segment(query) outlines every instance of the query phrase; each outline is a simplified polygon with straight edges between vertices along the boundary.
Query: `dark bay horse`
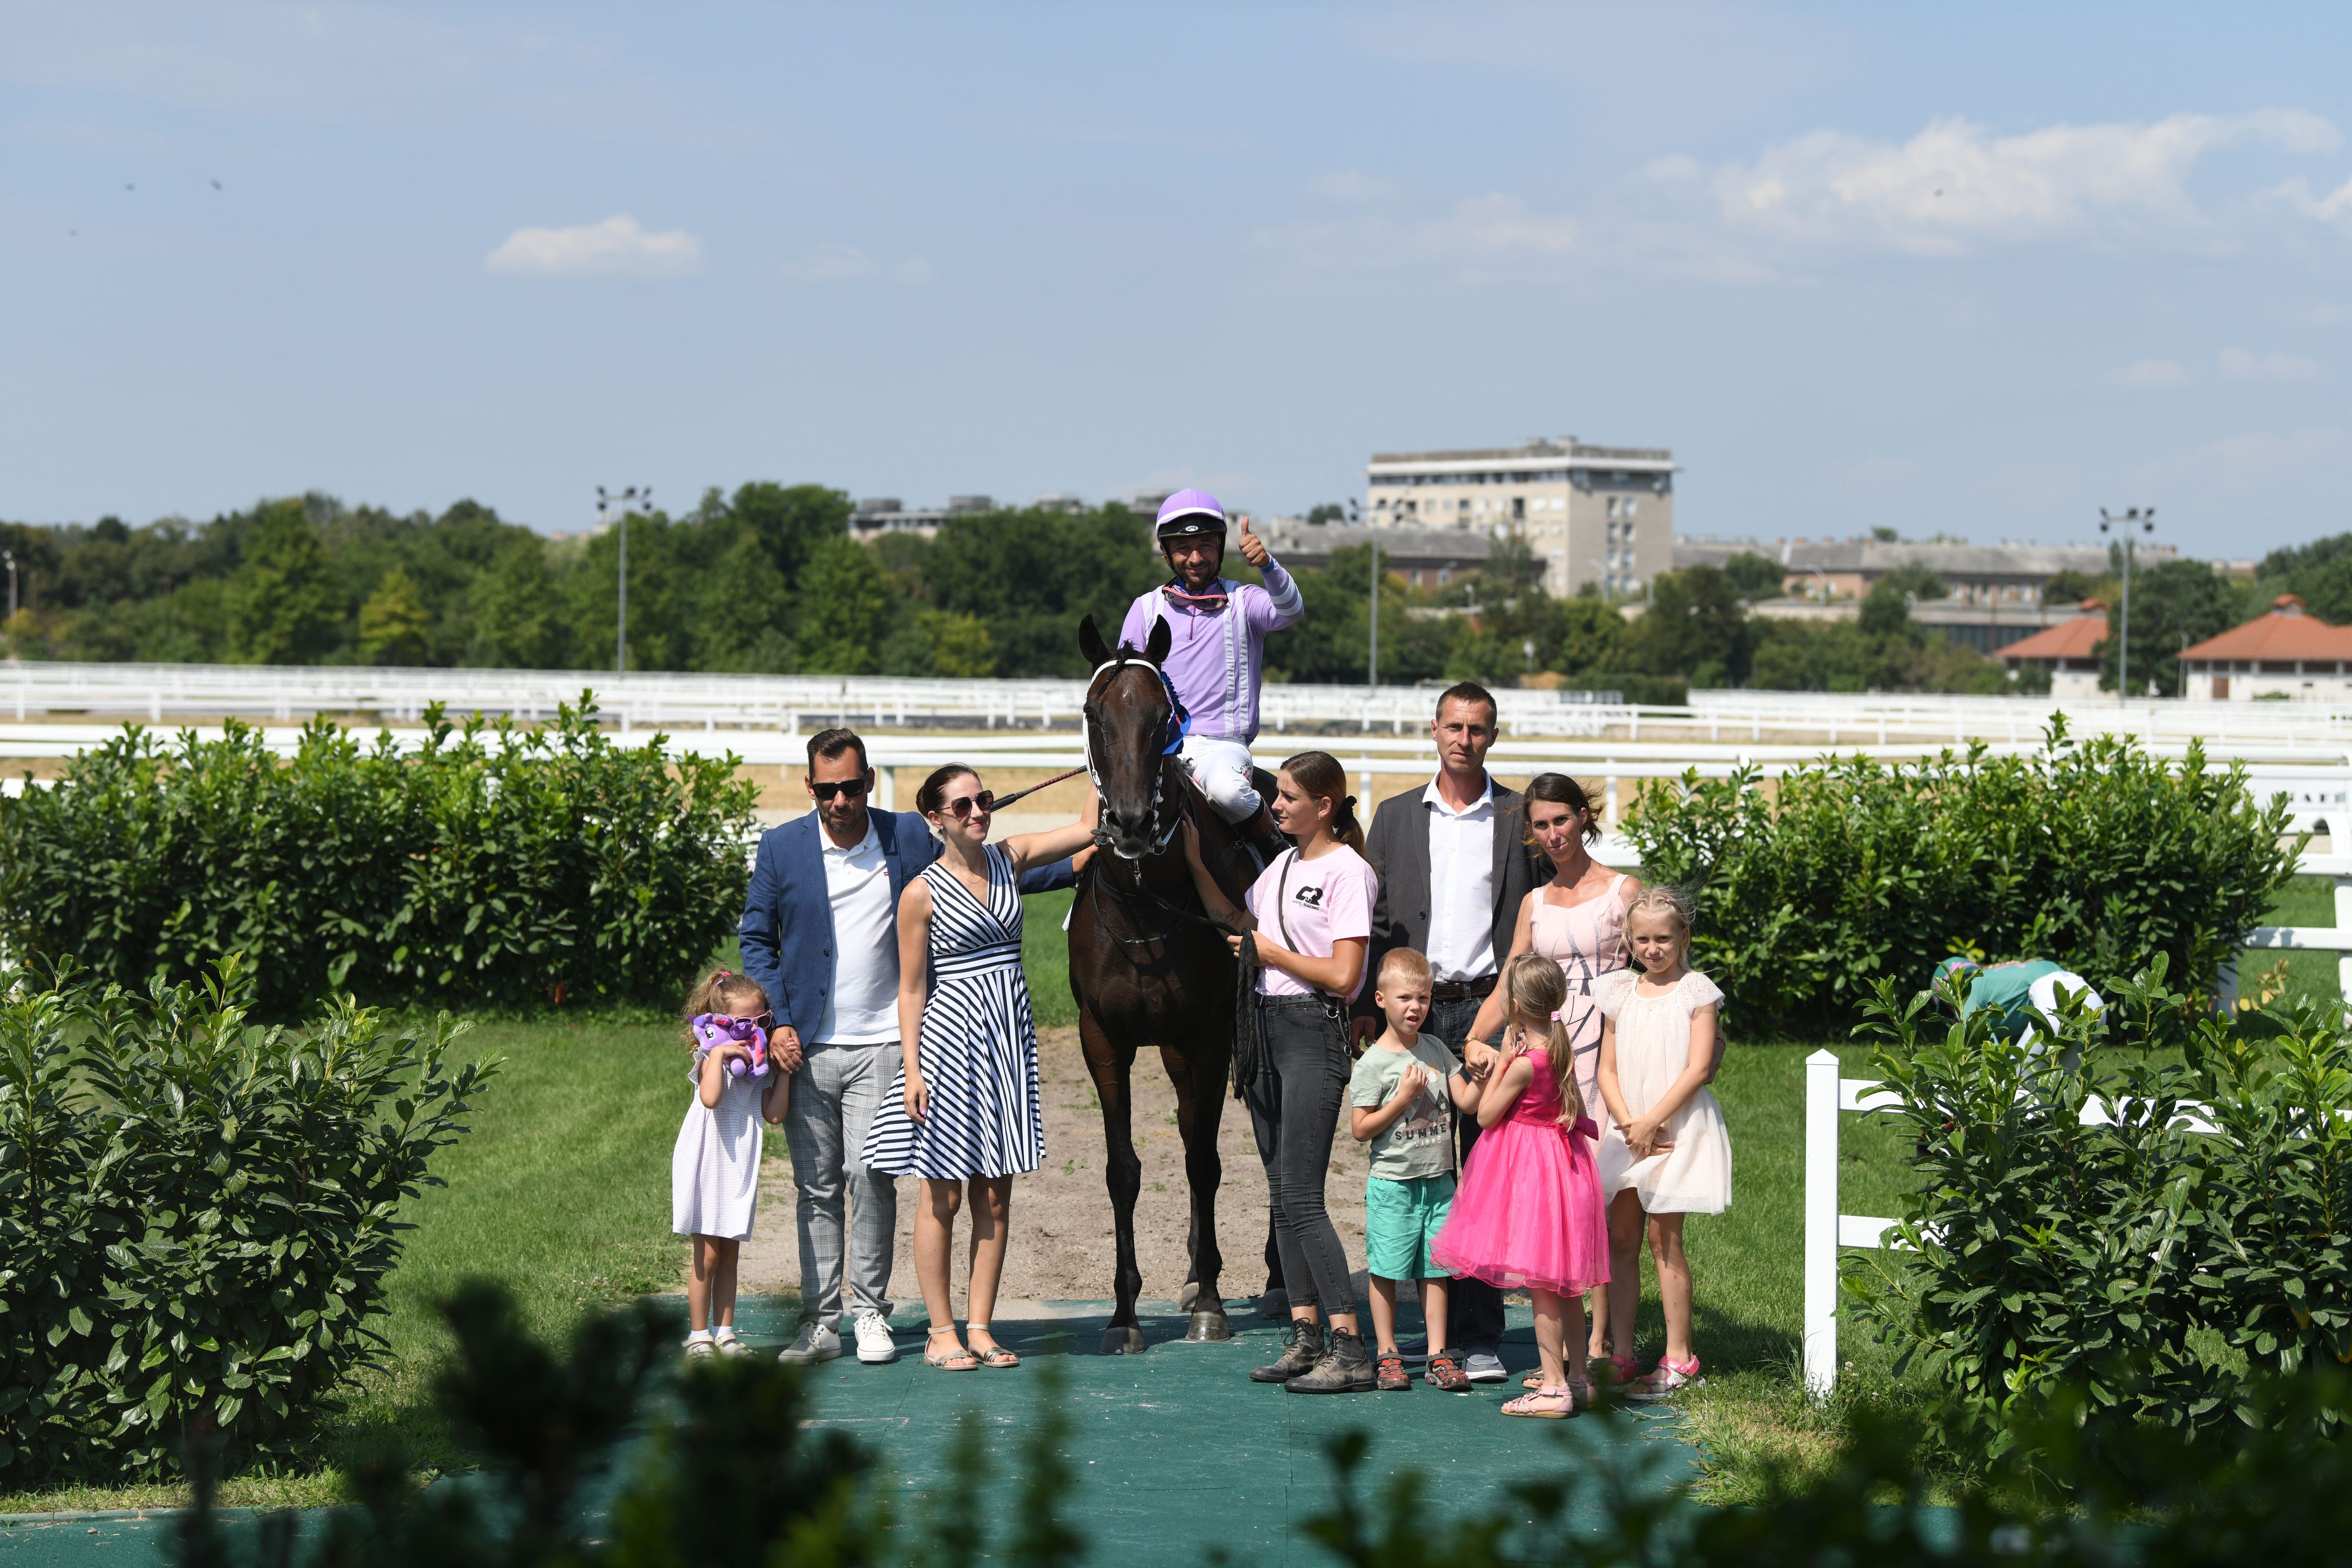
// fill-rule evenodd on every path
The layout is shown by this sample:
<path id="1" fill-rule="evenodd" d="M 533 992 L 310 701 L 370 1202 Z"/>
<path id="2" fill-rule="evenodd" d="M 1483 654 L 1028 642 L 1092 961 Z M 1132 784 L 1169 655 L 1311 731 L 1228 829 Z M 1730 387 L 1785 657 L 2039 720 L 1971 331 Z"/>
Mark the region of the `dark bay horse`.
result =
<path id="1" fill-rule="evenodd" d="M 1145 1347 L 1135 1308 L 1141 1283 L 1133 1227 L 1142 1168 L 1131 1135 L 1130 1075 L 1139 1048 L 1155 1045 L 1174 1088 L 1191 1202 L 1188 1339 L 1214 1342 L 1233 1334 L 1223 1307 L 1214 1211 L 1222 1167 L 1216 1145 L 1234 1043 L 1237 967 L 1222 930 L 1208 920 L 1192 882 L 1180 837 L 1180 816 L 1188 811 L 1198 827 L 1204 858 L 1235 903 L 1256 866 L 1233 830 L 1197 792 L 1171 745 L 1177 732 L 1172 700 L 1159 669 L 1171 644 L 1169 625 L 1157 621 L 1143 649 L 1108 647 L 1090 616 L 1080 627 L 1080 648 L 1096 669 L 1084 703 L 1087 760 L 1101 802 L 1097 853 L 1077 890 L 1070 921 L 1069 980 L 1078 1008 L 1082 1047 L 1101 1104 L 1107 1148 L 1107 1182 L 1116 1225 L 1115 1311 L 1102 1343 L 1104 1353 L 1138 1353 Z"/>

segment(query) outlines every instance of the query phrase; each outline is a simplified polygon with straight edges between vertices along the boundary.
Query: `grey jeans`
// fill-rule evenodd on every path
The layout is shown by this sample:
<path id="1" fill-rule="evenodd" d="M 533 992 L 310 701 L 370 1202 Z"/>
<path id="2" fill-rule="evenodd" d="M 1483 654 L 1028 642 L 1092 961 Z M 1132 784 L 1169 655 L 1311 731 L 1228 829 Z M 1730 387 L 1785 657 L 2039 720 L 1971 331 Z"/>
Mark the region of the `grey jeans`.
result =
<path id="1" fill-rule="evenodd" d="M 842 1319 L 845 1263 L 845 1196 L 847 1201 L 847 1281 L 857 1310 L 888 1314 L 892 1307 L 887 1297 L 895 1248 L 897 1192 L 892 1175 L 866 1170 L 859 1156 L 871 1121 L 901 1058 L 898 1041 L 873 1044 L 819 1043 L 807 1047 L 803 1068 L 795 1076 L 784 1126 L 797 1191 L 796 1212 L 803 1317 L 837 1331 Z"/>

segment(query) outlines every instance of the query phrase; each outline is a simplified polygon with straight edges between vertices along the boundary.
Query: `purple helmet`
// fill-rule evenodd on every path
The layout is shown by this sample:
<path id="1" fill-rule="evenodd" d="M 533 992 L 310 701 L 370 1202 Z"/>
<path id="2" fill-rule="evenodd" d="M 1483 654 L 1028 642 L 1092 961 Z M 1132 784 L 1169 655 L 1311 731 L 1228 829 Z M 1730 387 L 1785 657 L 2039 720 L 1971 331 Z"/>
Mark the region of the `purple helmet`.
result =
<path id="1" fill-rule="evenodd" d="M 1169 496 L 1159 509 L 1154 537 L 1162 543 L 1171 539 L 1213 534 L 1223 542 L 1227 521 L 1218 500 L 1204 490 L 1187 488 Z"/>

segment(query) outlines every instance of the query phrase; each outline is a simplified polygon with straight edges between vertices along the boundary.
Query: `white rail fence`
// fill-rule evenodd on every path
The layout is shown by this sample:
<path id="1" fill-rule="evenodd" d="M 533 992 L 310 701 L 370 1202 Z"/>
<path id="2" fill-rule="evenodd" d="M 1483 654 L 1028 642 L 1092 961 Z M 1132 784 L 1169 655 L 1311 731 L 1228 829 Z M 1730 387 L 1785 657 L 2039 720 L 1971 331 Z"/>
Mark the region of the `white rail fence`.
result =
<path id="1" fill-rule="evenodd" d="M 1900 1114 L 1901 1098 L 1876 1081 L 1842 1078 L 1836 1054 L 1823 1048 L 1810 1055 L 1806 1060 L 1802 1373 L 1808 1391 L 1819 1398 L 1832 1392 L 1838 1374 L 1838 1253 L 1841 1248 L 1872 1249 L 1904 1246 L 1899 1238 L 1890 1244 L 1886 1234 L 1901 1223 L 1892 1218 L 1844 1215 L 1840 1210 L 1838 1186 L 1841 1112 Z M 2077 1116 L 2081 1126 L 2113 1125 L 2126 1107 L 2089 1096 Z M 2173 1125 L 2206 1134 L 2217 1130 L 2197 1106 L 2185 1106 L 2174 1117 Z"/>
<path id="2" fill-rule="evenodd" d="M 1823 1048 L 1806 1059 L 1804 1193 L 1802 1361 L 1805 1384 L 1816 1395 L 1827 1394 L 1834 1385 L 1839 1366 L 1837 1345 L 1838 1251 L 1842 1248 L 1876 1248 L 1886 1245 L 1885 1235 L 1897 1222 L 1890 1218 L 1845 1215 L 1839 1206 L 1840 1113 L 1899 1112 L 1901 1100 L 1874 1081 L 1842 1078 L 1835 1054 Z M 2301 874 L 2333 879 L 2335 926 L 2329 927 L 2261 927 L 2249 933 L 2247 950 L 2329 952 L 2337 954 L 2338 985 L 2347 1007 L 2352 1007 L 2352 855 L 2305 856 L 2298 868 Z M 2111 1123 L 2113 1109 L 2095 1098 L 2086 1101 L 2080 1119 L 2086 1127 Z M 2221 998 L 2225 1005 L 2236 1005 L 2236 969 L 2231 965 L 2221 973 Z M 2211 1131 L 2211 1125 L 2191 1113 L 2175 1121 L 2194 1131 Z"/>
<path id="3" fill-rule="evenodd" d="M 606 712 L 630 727 L 794 730 L 833 721 L 884 727 L 1074 727 L 1083 689 L 1078 680 L 962 680 L 887 678 L 358 668 L 48 663 L 0 664 L 0 712 L 22 721 L 65 712 L 163 722 L 233 715 L 289 722 L 317 713 L 363 714 L 412 723 L 436 700 L 459 714 L 479 711 L 537 721 L 591 689 Z M 2153 747 L 2176 750 L 2196 737 L 2221 750 L 2346 754 L 2352 747 L 2352 710 L 2315 703 L 2118 702 L 2042 699 L 1699 690 L 1680 709 L 1601 703 L 1576 693 L 1507 689 L 1497 693 L 1504 731 L 1515 736 L 1671 735 L 1718 743 L 1802 733 L 1834 745 L 1992 742 L 2030 745 L 2061 710 L 2078 731 L 2116 731 L 2137 735 Z M 1267 728 L 1295 731 L 1333 727 L 1402 735 L 1426 728 L 1433 687 L 1276 685 L 1265 688 L 1261 709 Z"/>

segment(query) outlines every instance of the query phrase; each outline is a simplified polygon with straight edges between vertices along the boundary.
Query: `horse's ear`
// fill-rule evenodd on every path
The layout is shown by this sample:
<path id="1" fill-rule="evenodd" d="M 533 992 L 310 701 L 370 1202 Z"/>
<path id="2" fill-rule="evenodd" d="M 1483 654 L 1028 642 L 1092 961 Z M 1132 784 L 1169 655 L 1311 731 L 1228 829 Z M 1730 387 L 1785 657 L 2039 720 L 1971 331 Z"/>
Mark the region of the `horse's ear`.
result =
<path id="1" fill-rule="evenodd" d="M 1155 617 L 1144 651 L 1145 658 L 1155 666 L 1163 664 L 1171 646 L 1172 633 L 1169 622 L 1163 617 Z"/>
<path id="2" fill-rule="evenodd" d="M 1107 647 L 1090 614 L 1082 619 L 1078 636 L 1078 645 L 1090 668 L 1097 668 L 1110 661 L 1112 655 Z"/>

